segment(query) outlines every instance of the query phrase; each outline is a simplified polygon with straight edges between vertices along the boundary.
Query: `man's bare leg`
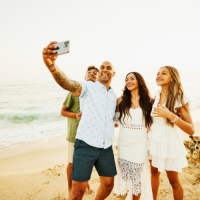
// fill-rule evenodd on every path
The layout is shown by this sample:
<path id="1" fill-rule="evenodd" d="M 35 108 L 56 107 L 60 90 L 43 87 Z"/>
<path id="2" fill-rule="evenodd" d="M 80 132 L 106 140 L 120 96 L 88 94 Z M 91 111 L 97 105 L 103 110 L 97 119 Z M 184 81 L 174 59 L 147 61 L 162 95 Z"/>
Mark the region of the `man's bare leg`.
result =
<path id="1" fill-rule="evenodd" d="M 72 184 L 72 165 L 74 164 L 70 163 L 69 163 L 66 169 L 67 174 L 68 188 L 69 200 L 71 196 Z M 89 182 L 88 180 L 87 185 L 87 187 L 86 188 L 88 193 L 91 194 L 94 192 L 90 187 Z"/>
<path id="2" fill-rule="evenodd" d="M 97 194 L 95 200 L 104 200 L 111 192 L 114 186 L 114 177 L 106 177 L 100 176 L 100 183 L 101 183 L 98 189 Z"/>
<path id="3" fill-rule="evenodd" d="M 69 200 L 82 200 L 82 199 L 87 187 L 88 187 L 88 181 L 82 182 L 72 181 L 72 186 L 71 195 L 71 199 Z"/>
<path id="4" fill-rule="evenodd" d="M 66 170 L 67 174 L 68 186 L 68 190 L 69 198 L 70 200 L 72 185 L 72 163 L 68 163 Z"/>

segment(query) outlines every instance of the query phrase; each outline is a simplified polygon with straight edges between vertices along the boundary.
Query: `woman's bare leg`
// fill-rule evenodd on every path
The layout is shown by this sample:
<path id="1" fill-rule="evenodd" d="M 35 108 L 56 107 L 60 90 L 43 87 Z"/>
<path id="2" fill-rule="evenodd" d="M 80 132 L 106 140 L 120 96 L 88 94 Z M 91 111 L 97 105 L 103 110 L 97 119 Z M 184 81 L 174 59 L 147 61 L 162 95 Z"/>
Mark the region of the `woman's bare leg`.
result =
<path id="1" fill-rule="evenodd" d="M 139 194 L 138 195 L 138 196 L 132 194 L 132 200 L 140 200 L 141 193 Z"/>
<path id="2" fill-rule="evenodd" d="M 179 180 L 178 173 L 179 172 L 170 171 L 166 171 L 169 181 L 173 189 L 173 192 L 174 200 L 183 200 L 183 190 Z"/>
<path id="3" fill-rule="evenodd" d="M 160 172 L 157 170 L 159 169 L 152 166 L 152 162 L 150 159 L 151 169 L 151 183 L 152 187 L 153 199 L 156 200 L 157 200 L 157 196 L 160 183 Z"/>

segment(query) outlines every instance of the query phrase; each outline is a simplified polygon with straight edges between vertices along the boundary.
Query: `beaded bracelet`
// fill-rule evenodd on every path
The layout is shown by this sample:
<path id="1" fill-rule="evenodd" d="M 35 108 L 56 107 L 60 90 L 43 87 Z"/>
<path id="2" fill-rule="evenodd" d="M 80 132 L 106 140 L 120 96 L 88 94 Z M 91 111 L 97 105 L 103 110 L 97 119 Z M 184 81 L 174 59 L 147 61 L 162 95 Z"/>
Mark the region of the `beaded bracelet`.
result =
<path id="1" fill-rule="evenodd" d="M 171 121 L 171 123 L 175 123 L 179 118 L 177 115 L 173 121 Z"/>
<path id="2" fill-rule="evenodd" d="M 53 72 L 57 69 L 55 69 L 52 71 L 51 70 L 54 68 L 54 62 L 50 67 L 46 65 L 50 70 L 51 73 L 52 72 Z"/>
<path id="3" fill-rule="evenodd" d="M 54 67 L 54 63 L 50 66 L 45 65 L 50 69 L 52 69 Z"/>

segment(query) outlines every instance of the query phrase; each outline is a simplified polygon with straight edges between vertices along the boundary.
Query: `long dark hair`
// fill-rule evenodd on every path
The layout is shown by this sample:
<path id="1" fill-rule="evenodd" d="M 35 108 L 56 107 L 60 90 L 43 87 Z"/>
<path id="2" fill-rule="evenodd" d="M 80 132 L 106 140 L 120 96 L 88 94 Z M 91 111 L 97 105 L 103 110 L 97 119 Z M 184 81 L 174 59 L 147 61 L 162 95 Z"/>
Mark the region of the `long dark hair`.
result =
<path id="1" fill-rule="evenodd" d="M 153 118 L 150 115 L 152 107 L 150 93 L 147 87 L 143 77 L 138 73 L 136 72 L 131 72 L 127 74 L 125 79 L 126 81 L 127 76 L 132 73 L 133 74 L 134 74 L 138 82 L 139 94 L 140 96 L 139 103 L 143 113 L 143 116 L 145 120 L 145 127 L 149 129 L 153 122 Z M 126 115 L 127 115 L 131 117 L 129 110 L 130 110 L 132 102 L 131 101 L 131 93 L 127 88 L 125 85 L 123 92 L 122 99 L 122 100 L 119 105 L 120 116 L 119 117 L 119 121 L 123 124 Z M 124 116 L 123 119 L 123 123 L 122 120 L 122 116 Z"/>

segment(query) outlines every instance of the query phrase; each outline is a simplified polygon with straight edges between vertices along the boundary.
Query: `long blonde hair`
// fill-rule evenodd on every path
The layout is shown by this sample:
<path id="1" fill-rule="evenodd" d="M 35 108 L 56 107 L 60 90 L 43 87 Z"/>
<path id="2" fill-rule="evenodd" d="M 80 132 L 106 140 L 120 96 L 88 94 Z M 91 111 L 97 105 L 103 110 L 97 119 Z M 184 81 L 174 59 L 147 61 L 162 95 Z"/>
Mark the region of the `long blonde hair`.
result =
<path id="1" fill-rule="evenodd" d="M 173 79 L 170 85 L 169 86 L 168 96 L 167 98 L 166 107 L 173 113 L 175 113 L 175 105 L 177 101 L 183 105 L 184 105 L 184 99 L 183 101 L 184 91 L 181 83 L 180 76 L 178 71 L 175 67 L 169 66 L 164 66 L 161 68 L 168 68 Z M 171 122 L 167 117 L 166 122 L 167 124 L 173 127 L 174 127 L 174 123 L 171 123 Z"/>

